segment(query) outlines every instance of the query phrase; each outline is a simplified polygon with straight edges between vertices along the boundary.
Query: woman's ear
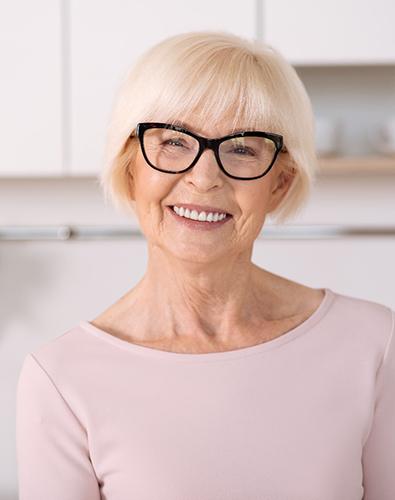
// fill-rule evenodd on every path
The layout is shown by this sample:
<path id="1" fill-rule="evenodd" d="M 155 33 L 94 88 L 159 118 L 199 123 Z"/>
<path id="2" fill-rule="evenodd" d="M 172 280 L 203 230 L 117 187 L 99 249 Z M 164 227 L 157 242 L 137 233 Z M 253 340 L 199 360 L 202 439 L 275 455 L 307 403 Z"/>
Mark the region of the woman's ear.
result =
<path id="1" fill-rule="evenodd" d="M 271 195 L 271 199 L 269 203 L 268 212 L 273 211 L 281 202 L 290 188 L 298 172 L 297 169 L 290 164 L 286 165 L 288 166 L 282 168 L 277 175 L 272 178 Z"/>
<path id="2" fill-rule="evenodd" d="M 129 165 L 127 169 L 127 180 L 129 196 L 131 200 L 135 200 L 135 184 L 133 176 L 131 170 L 131 165 Z"/>
<path id="3" fill-rule="evenodd" d="M 126 189 L 129 200 L 135 200 L 135 187 L 134 170 L 137 153 L 138 150 L 136 140 L 134 137 L 129 137 L 124 146 L 121 157 L 122 167 L 121 167 L 124 172 L 126 172 L 126 179 L 123 180 L 126 184 Z"/>

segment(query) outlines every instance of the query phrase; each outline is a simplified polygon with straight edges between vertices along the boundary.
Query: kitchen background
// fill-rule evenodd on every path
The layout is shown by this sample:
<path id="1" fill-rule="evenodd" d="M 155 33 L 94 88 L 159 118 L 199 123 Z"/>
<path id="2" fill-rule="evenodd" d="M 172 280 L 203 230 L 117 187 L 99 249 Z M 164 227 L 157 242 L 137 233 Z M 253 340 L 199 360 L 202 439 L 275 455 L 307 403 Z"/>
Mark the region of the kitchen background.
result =
<path id="1" fill-rule="evenodd" d="M 338 292 L 383 303 L 395 309 L 395 29 L 395 3 L 391 0 L 364 1 L 345 0 L 340 5 L 328 0 L 242 0 L 201 0 L 195 3 L 176 0 L 141 2 L 125 0 L 1 0 L 0 24 L 1 91 L 0 96 L 0 413 L 0 500 L 17 499 L 17 474 L 15 452 L 15 394 L 17 379 L 23 358 L 32 348 L 66 331 L 82 319 L 92 319 L 134 285 L 143 276 L 146 260 L 146 247 L 135 218 L 127 218 L 104 204 L 97 177 L 102 165 L 105 134 L 112 100 L 123 73 L 144 49 L 170 34 L 197 29 L 220 29 L 271 43 L 294 65 L 312 100 L 317 123 L 316 140 L 320 169 L 309 204 L 295 220 L 284 226 L 273 225 L 269 217 L 255 246 L 253 261 L 267 269 L 313 287 L 328 287 Z"/>

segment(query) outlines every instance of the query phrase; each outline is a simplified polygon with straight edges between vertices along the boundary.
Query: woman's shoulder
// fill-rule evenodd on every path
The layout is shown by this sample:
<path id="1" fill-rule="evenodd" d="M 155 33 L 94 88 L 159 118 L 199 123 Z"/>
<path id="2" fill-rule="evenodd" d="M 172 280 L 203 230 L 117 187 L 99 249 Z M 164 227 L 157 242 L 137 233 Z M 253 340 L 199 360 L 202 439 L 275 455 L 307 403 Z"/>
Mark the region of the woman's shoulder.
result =
<path id="1" fill-rule="evenodd" d="M 77 373 L 89 368 L 89 361 L 99 356 L 98 349 L 101 345 L 96 345 L 88 335 L 84 331 L 79 322 L 35 346 L 25 355 L 23 362 L 24 366 L 38 365 L 43 370 L 54 377 L 63 376 L 63 374 L 72 372 Z"/>
<path id="2" fill-rule="evenodd" d="M 394 331 L 395 310 L 389 306 L 377 301 L 330 289 L 329 292 L 333 295 L 332 313 L 328 318 L 330 325 L 350 334 L 352 336 L 358 336 L 359 340 L 378 344 L 382 347 L 387 345 Z"/>
<path id="3" fill-rule="evenodd" d="M 354 313 L 355 316 L 364 319 L 369 319 L 369 321 L 387 321 L 393 311 L 391 307 L 378 301 L 355 295 L 341 292 L 336 290 L 329 289 L 334 296 L 337 308 L 344 311 L 345 314 L 350 313 Z"/>

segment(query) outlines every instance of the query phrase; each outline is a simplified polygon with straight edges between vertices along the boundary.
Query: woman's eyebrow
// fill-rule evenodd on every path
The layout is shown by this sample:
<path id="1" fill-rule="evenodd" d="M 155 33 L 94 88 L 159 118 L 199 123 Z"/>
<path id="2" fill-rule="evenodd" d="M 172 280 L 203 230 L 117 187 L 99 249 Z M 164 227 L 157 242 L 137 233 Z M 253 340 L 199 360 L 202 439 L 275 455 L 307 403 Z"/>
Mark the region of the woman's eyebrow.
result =
<path id="1" fill-rule="evenodd" d="M 195 132 L 197 131 L 193 129 L 195 128 L 186 123 L 180 120 L 172 120 L 170 123 L 173 125 L 181 127 L 190 131 L 193 132 L 199 133 L 200 132 Z"/>
<path id="2" fill-rule="evenodd" d="M 186 123 L 180 120 L 174 120 L 170 122 L 173 123 L 171 124 L 187 129 L 194 132 L 193 127 L 192 127 Z M 236 129 L 233 131 L 223 135 L 224 136 L 236 134 L 248 130 L 245 126 L 244 128 L 240 128 Z M 201 135 L 200 133 L 195 131 L 197 133 Z"/>

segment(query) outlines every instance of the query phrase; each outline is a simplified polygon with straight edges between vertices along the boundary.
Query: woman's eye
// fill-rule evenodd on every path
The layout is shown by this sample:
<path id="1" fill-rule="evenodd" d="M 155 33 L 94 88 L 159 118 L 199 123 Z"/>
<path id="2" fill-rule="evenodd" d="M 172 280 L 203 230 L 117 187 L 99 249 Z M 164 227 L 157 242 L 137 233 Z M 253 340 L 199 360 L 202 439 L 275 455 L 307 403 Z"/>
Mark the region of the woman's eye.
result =
<path id="1" fill-rule="evenodd" d="M 179 141 L 172 139 L 170 139 L 166 141 L 165 140 L 163 144 L 166 145 L 174 146 L 173 145 L 184 147 L 183 146 L 183 144 Z"/>
<path id="2" fill-rule="evenodd" d="M 255 153 L 251 149 L 239 147 L 237 148 L 236 148 L 232 151 L 238 154 L 247 155 L 252 155 L 252 157 Z"/>

